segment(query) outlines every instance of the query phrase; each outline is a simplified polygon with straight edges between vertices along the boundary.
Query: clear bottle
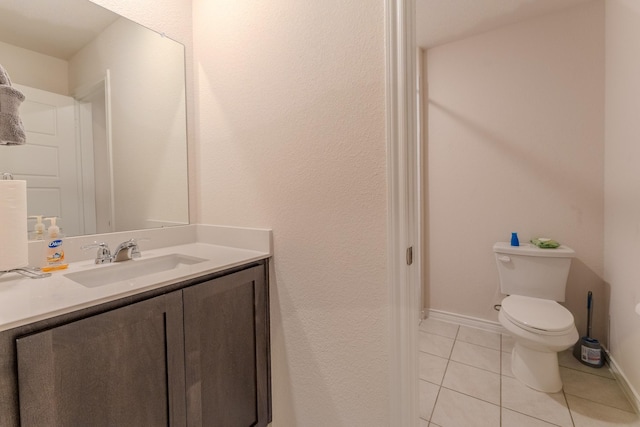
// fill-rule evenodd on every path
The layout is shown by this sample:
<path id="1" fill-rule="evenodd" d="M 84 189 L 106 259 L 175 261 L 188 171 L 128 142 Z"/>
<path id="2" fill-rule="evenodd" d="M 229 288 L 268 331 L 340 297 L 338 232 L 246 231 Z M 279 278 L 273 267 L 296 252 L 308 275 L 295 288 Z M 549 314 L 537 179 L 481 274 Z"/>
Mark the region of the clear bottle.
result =
<path id="1" fill-rule="evenodd" d="M 50 225 L 48 229 L 48 237 L 46 241 L 47 246 L 46 249 L 46 256 L 45 265 L 40 269 L 45 272 L 49 271 L 65 269 L 68 267 L 68 263 L 65 262 L 65 258 L 63 246 L 63 237 L 58 226 L 56 224 L 57 217 L 45 218 L 50 221 Z"/>
<path id="2" fill-rule="evenodd" d="M 35 218 L 37 221 L 32 232 L 29 233 L 29 240 L 44 240 L 45 236 L 45 226 L 42 221 L 43 217 L 42 215 L 32 215 L 27 218 Z"/>

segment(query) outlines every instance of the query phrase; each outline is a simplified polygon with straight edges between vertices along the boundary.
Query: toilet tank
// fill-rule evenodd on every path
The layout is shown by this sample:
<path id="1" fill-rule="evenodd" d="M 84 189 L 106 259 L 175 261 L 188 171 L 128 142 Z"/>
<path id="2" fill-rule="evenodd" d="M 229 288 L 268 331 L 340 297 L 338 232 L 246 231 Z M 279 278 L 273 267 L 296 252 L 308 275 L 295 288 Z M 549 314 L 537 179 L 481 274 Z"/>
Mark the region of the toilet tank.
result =
<path id="1" fill-rule="evenodd" d="M 572 258 L 576 255 L 573 250 L 563 245 L 555 249 L 541 249 L 530 243 L 524 243 L 520 246 L 515 247 L 506 242 L 497 242 L 493 247 L 498 268 L 502 294 L 527 296 L 563 302 L 565 298 L 566 284 Z"/>

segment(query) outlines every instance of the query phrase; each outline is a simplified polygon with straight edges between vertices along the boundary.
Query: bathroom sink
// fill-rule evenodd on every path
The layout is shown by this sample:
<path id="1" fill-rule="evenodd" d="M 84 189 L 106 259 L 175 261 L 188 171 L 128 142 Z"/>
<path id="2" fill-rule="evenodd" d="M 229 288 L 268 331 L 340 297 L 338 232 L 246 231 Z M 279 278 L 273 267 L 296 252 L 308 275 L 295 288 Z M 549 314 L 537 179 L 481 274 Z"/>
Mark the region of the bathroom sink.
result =
<path id="1" fill-rule="evenodd" d="M 196 264 L 208 260 L 181 254 L 170 254 L 153 258 L 132 260 L 84 271 L 65 274 L 64 276 L 83 286 L 90 288 L 98 287 L 117 282 L 125 281 L 160 272 L 172 270 L 179 268 L 183 266 Z"/>

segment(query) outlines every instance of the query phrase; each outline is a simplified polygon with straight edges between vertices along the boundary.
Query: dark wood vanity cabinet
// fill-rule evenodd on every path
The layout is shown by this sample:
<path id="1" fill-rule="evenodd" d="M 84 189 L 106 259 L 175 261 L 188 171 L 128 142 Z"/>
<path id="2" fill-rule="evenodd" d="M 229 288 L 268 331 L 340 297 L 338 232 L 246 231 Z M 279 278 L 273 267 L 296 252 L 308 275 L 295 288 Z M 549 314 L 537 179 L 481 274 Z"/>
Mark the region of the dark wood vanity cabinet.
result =
<path id="1" fill-rule="evenodd" d="M 188 426 L 266 426 L 270 420 L 269 375 L 268 333 L 269 326 L 267 313 L 265 277 L 253 268 L 230 276 L 219 278 L 184 290 L 184 311 Z"/>
<path id="2" fill-rule="evenodd" d="M 166 295 L 160 296 L 17 339 L 16 344 L 20 410 L 20 425 L 24 427 L 59 426 L 149 426 L 184 425 L 185 411 L 184 386 L 184 344 L 182 322 L 182 301 L 180 290 Z"/>
<path id="3" fill-rule="evenodd" d="M 271 421 L 268 288 L 265 261 L 226 275 L 214 274 L 126 300 L 84 310 L 77 314 L 73 313 L 0 333 L 0 426 L 217 426 L 226 427 L 265 426 Z"/>

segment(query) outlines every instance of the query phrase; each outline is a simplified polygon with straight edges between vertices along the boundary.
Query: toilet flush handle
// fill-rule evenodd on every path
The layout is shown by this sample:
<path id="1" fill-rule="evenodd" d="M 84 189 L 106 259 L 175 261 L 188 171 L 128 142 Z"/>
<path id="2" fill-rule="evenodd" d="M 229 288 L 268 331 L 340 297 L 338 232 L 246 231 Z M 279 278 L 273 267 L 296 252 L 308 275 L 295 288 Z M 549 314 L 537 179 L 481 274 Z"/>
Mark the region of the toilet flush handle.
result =
<path id="1" fill-rule="evenodd" d="M 500 255 L 502 256 L 498 256 L 498 260 L 499 260 L 506 263 L 511 261 L 510 257 L 505 255 Z"/>

